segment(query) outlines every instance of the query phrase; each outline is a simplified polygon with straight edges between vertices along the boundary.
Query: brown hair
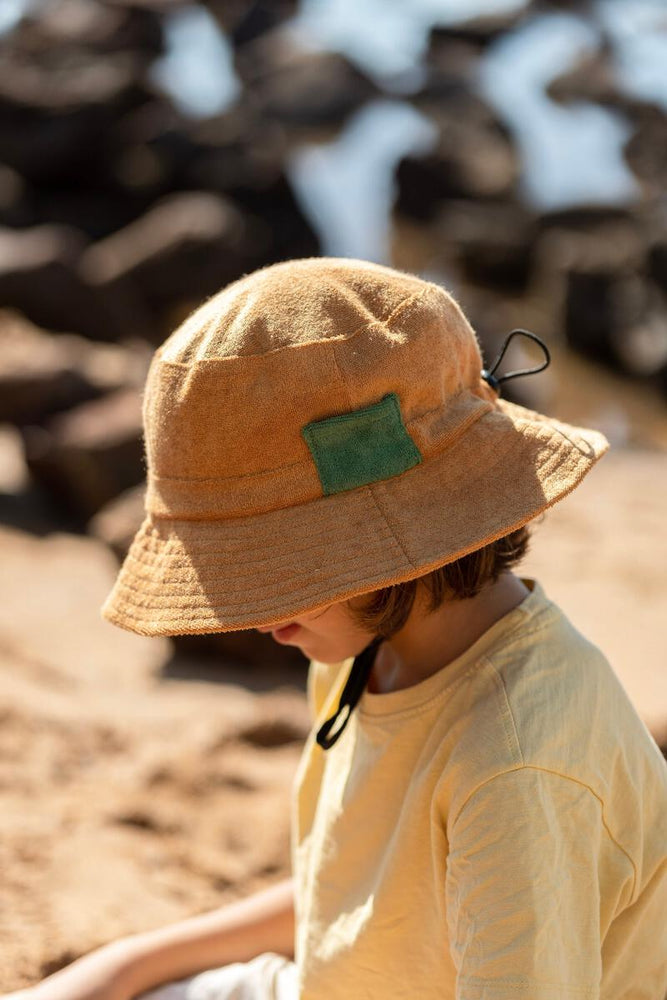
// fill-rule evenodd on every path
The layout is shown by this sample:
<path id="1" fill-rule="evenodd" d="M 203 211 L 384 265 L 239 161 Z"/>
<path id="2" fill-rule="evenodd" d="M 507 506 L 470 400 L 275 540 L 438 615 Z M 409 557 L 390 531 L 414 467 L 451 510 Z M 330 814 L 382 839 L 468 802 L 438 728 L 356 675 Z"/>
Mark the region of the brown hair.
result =
<path id="1" fill-rule="evenodd" d="M 368 595 L 365 605 L 347 604 L 353 619 L 359 626 L 385 638 L 389 638 L 401 629 L 407 621 L 413 606 L 419 585 L 424 585 L 430 596 L 429 612 L 433 612 L 446 600 L 461 600 L 475 596 L 486 584 L 496 581 L 502 572 L 517 564 L 527 552 L 530 535 L 528 527 L 524 526 L 503 537 L 450 563 L 415 579 L 377 590 Z"/>

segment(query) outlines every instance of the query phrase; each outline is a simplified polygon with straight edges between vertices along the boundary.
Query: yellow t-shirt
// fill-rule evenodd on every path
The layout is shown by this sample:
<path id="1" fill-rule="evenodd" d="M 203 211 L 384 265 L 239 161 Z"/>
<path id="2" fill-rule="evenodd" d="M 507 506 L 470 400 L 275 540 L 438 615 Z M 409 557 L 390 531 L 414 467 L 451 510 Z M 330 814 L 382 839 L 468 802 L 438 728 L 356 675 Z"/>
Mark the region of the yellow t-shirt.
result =
<path id="1" fill-rule="evenodd" d="M 301 1000 L 564 1000 L 663 1000 L 667 994 L 667 764 L 603 655 L 575 629 L 534 580 L 524 580 L 532 592 L 450 665 L 410 688 L 383 694 L 365 693 L 336 745 L 324 752 L 310 734 L 296 777 L 293 816 L 293 864 L 296 883 L 297 957 Z M 332 665 L 311 661 L 308 695 L 317 727 L 335 708 L 352 660 Z"/>

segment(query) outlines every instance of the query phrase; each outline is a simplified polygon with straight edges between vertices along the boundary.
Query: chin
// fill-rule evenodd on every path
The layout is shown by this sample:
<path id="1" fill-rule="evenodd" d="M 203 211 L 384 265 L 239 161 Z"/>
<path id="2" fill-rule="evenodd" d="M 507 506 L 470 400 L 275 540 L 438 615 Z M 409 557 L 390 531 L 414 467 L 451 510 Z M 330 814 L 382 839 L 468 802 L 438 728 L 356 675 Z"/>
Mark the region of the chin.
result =
<path id="1" fill-rule="evenodd" d="M 327 664 L 337 663 L 346 658 L 344 655 L 339 655 L 336 650 L 332 650 L 331 645 L 324 641 L 318 641 L 318 637 L 312 636 L 301 640 L 298 645 L 302 652 L 308 659 L 312 659 Z"/>

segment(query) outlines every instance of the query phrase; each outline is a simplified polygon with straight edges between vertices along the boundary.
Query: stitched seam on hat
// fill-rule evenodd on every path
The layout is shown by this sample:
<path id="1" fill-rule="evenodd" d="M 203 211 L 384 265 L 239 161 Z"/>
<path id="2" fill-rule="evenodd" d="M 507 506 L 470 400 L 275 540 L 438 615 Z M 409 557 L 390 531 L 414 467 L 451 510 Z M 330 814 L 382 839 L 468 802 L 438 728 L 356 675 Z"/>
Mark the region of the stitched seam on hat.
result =
<path id="1" fill-rule="evenodd" d="M 547 502 L 536 511 L 520 519 L 512 530 L 524 525 L 573 491 L 600 457 L 586 458 L 577 448 L 570 454 L 563 457 L 561 450 L 564 444 L 572 444 L 564 434 L 558 443 L 549 440 L 548 427 L 539 429 L 535 436 L 542 437 L 545 445 L 550 448 L 551 453 L 541 463 L 540 468 L 545 478 L 545 482 L 549 482 L 565 467 L 569 468 L 576 477 L 570 488 L 551 501 Z M 243 474 L 239 477 L 216 477 L 204 480 L 193 480 L 185 478 L 175 479 L 157 476 L 151 473 L 151 478 L 161 482 L 211 482 L 258 477 L 278 470 L 267 470 L 254 473 Z M 220 516 L 214 512 L 206 515 L 187 516 L 181 515 L 153 514 L 160 520 L 189 520 L 198 521 L 217 520 Z M 379 510 L 387 526 L 411 566 L 415 567 L 405 552 L 383 510 Z M 506 452 L 511 449 L 512 442 L 508 440 L 506 448 L 496 452 L 494 467 L 501 463 Z M 321 498 L 315 497 L 304 503 L 312 503 Z M 373 501 L 378 505 L 377 497 L 372 493 Z M 585 467 L 579 467 L 582 460 L 586 461 Z M 496 538 L 507 531 L 495 533 Z M 432 456 L 442 453 L 444 447 Z M 310 468 L 310 463 L 302 463 Z M 449 441 L 448 447 L 454 442 Z M 486 416 L 485 411 L 480 416 Z M 295 506 L 288 503 L 288 507 Z M 239 517 L 246 515 L 233 515 Z"/>
<path id="2" fill-rule="evenodd" d="M 230 598 L 226 599 L 222 605 L 211 604 L 202 609 L 201 597 L 189 593 L 169 594 L 169 603 L 165 605 L 164 582 L 153 592 L 145 586 L 148 580 L 131 571 L 132 577 L 125 576 L 117 580 L 114 588 L 118 594 L 131 593 L 133 606 L 140 609 L 181 613 L 190 610 L 215 612 L 219 607 L 228 612 L 231 609 L 248 610 L 248 601 L 246 595 L 240 595 L 238 603 L 233 604 Z M 297 579 L 292 587 L 283 586 L 281 595 L 311 595 L 317 599 L 321 594 L 321 586 L 317 581 L 306 587 Z M 355 568 L 349 575 L 349 582 L 343 577 L 338 585 L 340 592 L 353 590 L 359 573 L 365 573 L 377 567 L 377 559 Z M 266 607 L 275 607 L 275 595 L 263 601 L 254 600 L 252 607 L 252 618 Z M 175 578 L 168 578 L 165 582 L 177 585 L 185 581 Z M 139 619 L 143 617 L 127 611 L 128 617 Z M 228 574 L 221 574 L 218 579 L 222 581 L 228 578 Z M 210 620 L 210 615 L 203 615 L 204 620 Z M 248 613 L 243 618 L 248 621 Z M 326 596 L 321 603 L 327 602 Z"/>
<path id="3" fill-rule="evenodd" d="M 429 459 L 438 455 L 451 446 L 475 423 L 480 419 L 495 409 L 494 404 L 489 402 L 486 408 L 471 412 L 466 419 L 460 424 L 455 427 L 439 442 L 437 448 L 424 457 Z M 441 407 L 435 407 L 410 421 L 408 425 L 406 421 L 406 429 L 417 421 L 422 419 L 439 410 Z"/>
<path id="4" fill-rule="evenodd" d="M 247 361 L 259 362 L 268 356 L 282 352 L 319 344 L 325 345 L 348 341 L 367 329 L 377 326 L 381 327 L 391 324 L 400 312 L 414 300 L 433 292 L 434 288 L 438 289 L 439 286 L 429 284 L 427 288 L 421 289 L 405 298 L 384 318 L 367 321 L 349 334 L 318 340 L 303 341 L 295 344 L 287 344 L 259 354 L 243 354 L 227 355 L 211 358 L 200 358 L 190 362 L 173 361 L 159 358 L 160 364 L 169 367 L 190 369 L 198 365 L 243 359 Z"/>
<path id="5" fill-rule="evenodd" d="M 400 302 L 394 309 L 387 318 L 381 321 L 387 325 L 391 324 L 404 309 L 414 301 L 418 300 L 432 294 L 432 288 L 430 285 L 425 288 L 419 290 Z M 373 325 L 376 325 L 378 321 L 374 321 Z"/>
<path id="6" fill-rule="evenodd" d="M 227 476 L 201 477 L 175 476 L 162 476 L 152 471 L 150 475 L 152 480 L 162 482 L 194 482 L 198 483 L 213 482 L 232 482 L 238 480 L 245 480 L 299 468 L 312 469 L 312 460 L 306 459 L 287 464 L 254 471 Z M 494 409 L 494 404 L 489 402 L 486 408 L 475 411 L 468 416 L 462 424 L 456 427 L 439 442 L 438 448 L 423 457 L 428 458 L 434 457 L 453 444 L 469 427 Z M 420 421 L 441 410 L 442 406 L 436 406 L 419 414 L 408 421 L 404 420 L 404 425 L 410 436 L 415 424 Z M 357 418 L 357 411 L 334 415 L 338 420 L 353 419 Z M 339 368 L 339 373 L 344 386 L 349 395 L 342 373 Z M 452 400 L 458 399 L 459 392 Z M 376 419 L 381 420 L 382 416 Z"/>
<path id="7" fill-rule="evenodd" d="M 411 559 L 397 535 L 394 527 L 391 523 L 380 503 L 375 495 L 373 488 L 373 484 L 368 484 L 368 488 L 372 499 L 375 505 L 396 543 L 399 547 L 409 565 L 414 569 L 418 569 L 413 560 Z"/>
<path id="8" fill-rule="evenodd" d="M 397 537 L 395 529 L 389 521 L 385 512 L 379 503 L 372 489 L 372 484 L 367 484 L 371 498 L 407 562 L 412 569 L 417 569 L 413 561 L 409 556 L 400 540 Z M 383 321 L 384 325 L 388 325 L 395 317 L 400 310 L 413 300 L 419 297 L 431 290 L 427 288 L 415 293 L 402 301 L 394 310 L 387 319 Z M 353 407 L 351 393 L 337 358 L 335 346 L 333 344 L 331 352 L 341 381 L 346 391 L 348 397 L 349 405 Z M 368 328 L 372 324 L 368 324 L 360 329 Z M 400 411 L 400 399 L 399 401 L 399 413 Z"/>
<path id="9" fill-rule="evenodd" d="M 147 572 L 145 576 L 137 572 L 135 576 L 142 579 L 149 589 L 154 586 L 156 594 L 159 593 L 165 581 L 161 579 L 156 581 L 154 572 L 156 564 L 150 559 L 146 560 L 129 551 L 125 557 L 128 561 L 146 568 Z M 270 555 L 265 554 L 256 559 L 244 558 L 242 570 L 237 567 L 237 579 L 244 577 L 252 578 L 252 572 L 243 572 L 251 567 L 272 564 Z M 172 560 L 169 567 L 172 571 L 169 577 L 170 581 L 177 582 L 183 578 L 182 570 L 187 570 L 190 564 L 184 559 L 179 562 Z M 200 580 L 209 583 L 228 578 L 228 572 L 224 569 L 220 572 L 204 573 L 204 567 L 201 567 L 201 575 Z M 310 553 L 314 550 L 312 545 L 297 549 L 292 551 L 298 556 L 301 552 Z M 375 556 L 371 561 L 359 568 L 367 568 L 377 565 L 377 560 Z M 211 556 L 228 554 L 228 550 L 212 550 Z M 207 568 L 216 569 L 217 560 L 213 559 Z M 349 571 L 353 576 L 357 569 L 356 564 L 354 569 Z"/>
<path id="10" fill-rule="evenodd" d="M 411 294 L 400 302 L 394 308 L 387 316 L 381 319 L 375 319 L 362 324 L 350 334 L 336 338 L 331 338 L 329 342 L 333 344 L 345 342 L 354 338 L 365 330 L 375 327 L 389 326 L 406 307 L 414 301 L 424 296 L 431 291 L 431 287 L 427 287 Z"/>
<path id="11" fill-rule="evenodd" d="M 558 426 L 558 422 L 550 423 L 539 421 L 540 432 L 535 432 L 536 437 L 543 431 L 557 434 L 585 458 L 590 460 L 593 456 L 593 447 L 587 439 L 579 435 L 571 436 Z M 525 428 L 533 428 L 531 421 L 517 414 L 514 418 L 518 429 L 521 426 Z"/>
<path id="12" fill-rule="evenodd" d="M 195 482 L 200 483 L 242 480 L 269 475 L 276 472 L 287 471 L 301 467 L 310 468 L 312 464 L 309 460 L 300 460 L 299 461 L 285 465 L 258 470 L 247 473 L 240 473 L 229 476 L 201 477 L 184 477 L 162 476 L 155 473 L 151 472 L 151 479 L 165 482 Z"/>

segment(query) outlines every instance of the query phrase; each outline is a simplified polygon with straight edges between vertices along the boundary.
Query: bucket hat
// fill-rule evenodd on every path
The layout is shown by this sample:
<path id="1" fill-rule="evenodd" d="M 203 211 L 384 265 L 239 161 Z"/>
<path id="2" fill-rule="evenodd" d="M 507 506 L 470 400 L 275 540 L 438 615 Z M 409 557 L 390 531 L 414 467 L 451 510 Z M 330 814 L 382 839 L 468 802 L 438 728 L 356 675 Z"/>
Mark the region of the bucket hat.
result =
<path id="1" fill-rule="evenodd" d="M 484 370 L 477 336 L 452 296 L 437 284 L 377 263 L 341 258 L 311 258 L 270 265 L 233 282 L 198 308 L 153 354 L 143 398 L 147 482 L 144 517 L 101 613 L 109 622 L 147 636 L 222 632 L 276 624 L 335 602 L 420 576 L 519 528 L 573 490 L 609 446 L 603 434 L 556 420 L 500 398 L 498 380 Z"/>

